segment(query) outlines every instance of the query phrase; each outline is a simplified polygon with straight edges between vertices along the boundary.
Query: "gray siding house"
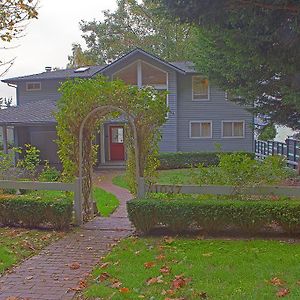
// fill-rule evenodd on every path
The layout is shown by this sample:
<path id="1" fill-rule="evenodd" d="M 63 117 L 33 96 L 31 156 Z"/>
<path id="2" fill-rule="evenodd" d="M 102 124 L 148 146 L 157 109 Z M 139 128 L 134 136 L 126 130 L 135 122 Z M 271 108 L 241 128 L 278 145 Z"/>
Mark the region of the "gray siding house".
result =
<path id="1" fill-rule="evenodd" d="M 53 71 L 49 68 L 43 73 L 6 79 L 2 81 L 16 88 L 18 106 L 0 110 L 0 125 L 5 130 L 13 127 L 16 146 L 23 146 L 26 142 L 36 146 L 41 150 L 41 157 L 53 164 L 60 163 L 57 154 L 55 120 L 53 113 L 56 109 L 56 102 L 60 96 L 58 89 L 63 81 L 74 78 L 89 78 L 101 74 L 107 76 L 112 80 L 117 77 L 129 84 L 141 87 L 147 85 L 162 90 L 168 90 L 167 103 L 170 109 L 166 122 L 162 129 L 162 137 L 160 148 L 162 152 L 216 151 L 216 145 L 220 145 L 223 151 L 253 151 L 253 116 L 243 107 L 231 102 L 227 101 L 225 92 L 210 84 L 208 80 L 196 72 L 191 62 L 166 62 L 138 48 L 105 66 L 95 66 Z M 100 144 L 98 156 L 100 165 L 122 163 L 126 158 L 124 143 L 124 120 L 120 118 L 106 122 L 102 127 L 96 141 Z"/>

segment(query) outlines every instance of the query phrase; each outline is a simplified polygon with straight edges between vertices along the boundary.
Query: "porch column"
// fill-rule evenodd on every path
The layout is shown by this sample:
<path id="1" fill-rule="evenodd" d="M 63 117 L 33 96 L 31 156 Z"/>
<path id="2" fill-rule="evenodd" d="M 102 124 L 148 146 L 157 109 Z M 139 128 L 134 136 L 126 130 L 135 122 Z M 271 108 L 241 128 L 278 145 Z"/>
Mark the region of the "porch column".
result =
<path id="1" fill-rule="evenodd" d="M 105 164 L 105 138 L 104 129 L 104 125 L 102 124 L 100 128 L 100 162 L 101 164 Z"/>
<path id="2" fill-rule="evenodd" d="M 7 130 L 7 126 L 5 125 L 2 126 L 2 130 L 3 146 L 3 152 L 6 154 L 8 154 L 8 143 Z"/>

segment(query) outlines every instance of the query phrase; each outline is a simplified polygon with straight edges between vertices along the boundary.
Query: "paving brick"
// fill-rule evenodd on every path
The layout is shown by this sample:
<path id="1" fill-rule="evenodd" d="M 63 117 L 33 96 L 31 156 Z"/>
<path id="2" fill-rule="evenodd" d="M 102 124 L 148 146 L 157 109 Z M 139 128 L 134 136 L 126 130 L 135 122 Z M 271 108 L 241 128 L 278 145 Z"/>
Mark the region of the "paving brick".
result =
<path id="1" fill-rule="evenodd" d="M 87 277 L 93 268 L 118 240 L 130 235 L 132 231 L 131 225 L 127 217 L 126 202 L 132 198 L 132 195 L 126 190 L 113 185 L 110 180 L 117 174 L 107 171 L 96 173 L 94 179 L 95 184 L 108 191 L 116 195 L 120 201 L 120 205 L 116 211 L 108 218 L 98 217 L 85 224 L 78 230 L 69 234 L 60 240 L 48 246 L 37 255 L 25 261 L 19 266 L 14 269 L 12 273 L 6 274 L 0 278 L 0 300 L 5 300 L 10 297 L 17 297 L 21 300 L 68 300 L 73 298 L 76 291 L 70 290 L 78 285 L 79 281 Z M 69 267 L 75 262 L 80 264 L 80 268 L 73 270 Z"/>

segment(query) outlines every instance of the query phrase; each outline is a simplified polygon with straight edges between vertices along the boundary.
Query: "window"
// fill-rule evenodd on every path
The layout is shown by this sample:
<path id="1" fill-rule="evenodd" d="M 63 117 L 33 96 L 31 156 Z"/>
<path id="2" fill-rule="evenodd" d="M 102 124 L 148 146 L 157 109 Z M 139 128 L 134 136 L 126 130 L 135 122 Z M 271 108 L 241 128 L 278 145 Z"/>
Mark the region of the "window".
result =
<path id="1" fill-rule="evenodd" d="M 233 138 L 231 137 L 238 138 L 243 138 L 244 136 L 244 132 L 245 122 L 243 121 L 222 121 L 222 137 L 225 138 Z"/>
<path id="2" fill-rule="evenodd" d="M 193 99 L 194 101 L 209 100 L 209 86 L 208 79 L 204 78 L 200 76 L 193 76 L 192 81 L 192 87 Z"/>
<path id="3" fill-rule="evenodd" d="M 29 91 L 36 91 L 41 90 L 41 82 L 27 82 L 26 85 L 26 90 Z"/>
<path id="4" fill-rule="evenodd" d="M 123 127 L 114 127 L 112 128 L 111 129 L 111 135 L 112 135 L 111 137 L 112 143 L 118 143 L 122 144 L 124 141 L 124 131 Z"/>
<path id="5" fill-rule="evenodd" d="M 190 138 L 212 138 L 212 121 L 191 121 L 190 124 Z"/>
<path id="6" fill-rule="evenodd" d="M 136 62 L 129 65 L 117 72 L 113 75 L 113 79 L 118 79 L 123 80 L 126 84 L 133 85 L 138 85 L 137 65 L 137 62 Z"/>

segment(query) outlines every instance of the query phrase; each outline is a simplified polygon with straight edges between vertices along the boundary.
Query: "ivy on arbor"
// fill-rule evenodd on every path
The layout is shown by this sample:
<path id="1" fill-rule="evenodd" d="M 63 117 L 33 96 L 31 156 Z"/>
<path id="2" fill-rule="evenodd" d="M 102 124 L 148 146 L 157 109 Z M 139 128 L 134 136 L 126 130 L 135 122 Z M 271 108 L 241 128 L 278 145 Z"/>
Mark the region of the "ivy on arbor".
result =
<path id="1" fill-rule="evenodd" d="M 134 124 L 137 130 L 139 171 L 140 176 L 147 180 L 151 180 L 159 163 L 157 156 L 158 156 L 159 141 L 161 136 L 160 131 L 161 126 L 165 123 L 168 110 L 166 103 L 166 92 L 157 91 L 151 87 L 146 87 L 142 89 L 134 86 L 127 85 L 122 81 L 118 80 L 112 81 L 102 75 L 92 79 L 76 79 L 67 81 L 63 83 L 59 90 L 62 96 L 58 102 L 58 111 L 56 114 L 57 123 L 58 143 L 59 148 L 58 153 L 63 165 L 63 175 L 66 180 L 71 180 L 79 174 L 79 135 L 81 123 L 89 113 L 99 106 L 104 108 L 98 112 L 92 115 L 87 121 L 83 129 L 83 167 L 82 171 L 83 177 L 83 207 L 85 216 L 89 216 L 91 208 L 89 199 L 91 194 L 92 182 L 92 168 L 96 161 L 97 146 L 94 142 L 97 131 L 106 120 L 120 116 L 120 112 L 114 112 L 106 106 L 118 108 L 132 116 Z M 125 127 L 126 131 L 126 136 L 125 143 L 127 150 L 127 178 L 130 184 L 131 192 L 135 193 L 137 189 L 134 138 L 133 129 L 128 122 Z"/>

